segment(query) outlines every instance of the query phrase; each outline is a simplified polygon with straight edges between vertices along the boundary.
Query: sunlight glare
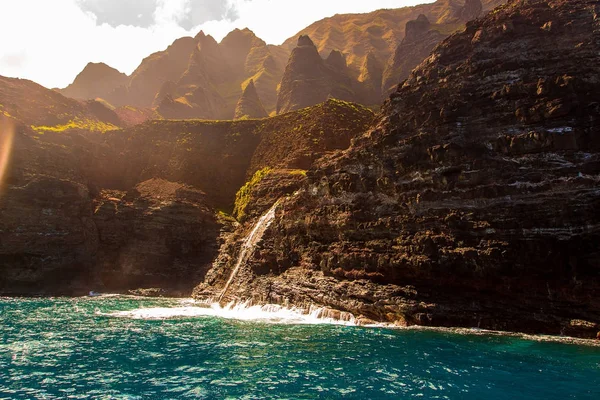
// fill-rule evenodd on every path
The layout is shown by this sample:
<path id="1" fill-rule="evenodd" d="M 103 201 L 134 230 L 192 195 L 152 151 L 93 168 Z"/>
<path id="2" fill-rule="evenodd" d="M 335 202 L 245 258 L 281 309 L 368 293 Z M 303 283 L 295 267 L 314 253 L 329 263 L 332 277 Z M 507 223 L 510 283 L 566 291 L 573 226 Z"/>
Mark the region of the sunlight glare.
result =
<path id="1" fill-rule="evenodd" d="M 5 176 L 9 165 L 14 136 L 14 121 L 10 118 L 5 116 L 0 113 L 0 196 L 1 196 L 5 183 Z"/>

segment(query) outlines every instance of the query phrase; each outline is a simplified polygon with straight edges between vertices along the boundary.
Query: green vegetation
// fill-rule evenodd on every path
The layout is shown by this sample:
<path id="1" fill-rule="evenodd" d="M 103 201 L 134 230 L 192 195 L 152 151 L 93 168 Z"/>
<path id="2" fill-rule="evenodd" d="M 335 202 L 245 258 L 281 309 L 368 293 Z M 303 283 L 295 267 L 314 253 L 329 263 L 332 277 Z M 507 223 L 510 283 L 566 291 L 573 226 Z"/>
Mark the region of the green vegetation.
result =
<path id="1" fill-rule="evenodd" d="M 86 130 L 96 132 L 105 132 L 119 129 L 119 127 L 109 123 L 101 122 L 103 121 L 84 119 L 76 118 L 71 120 L 65 124 L 53 126 L 36 126 L 32 125 L 31 128 L 36 132 L 40 134 L 47 132 L 63 132 L 68 130 L 77 129 Z"/>
<path id="2" fill-rule="evenodd" d="M 255 173 L 253 177 L 237 192 L 233 214 L 237 219 L 238 221 L 242 221 L 246 214 L 246 209 L 251 199 L 251 194 L 253 189 L 267 176 L 272 172 L 272 168 L 266 167 Z"/>
<path id="3" fill-rule="evenodd" d="M 307 176 L 307 172 L 306 170 L 294 169 L 295 170 L 290 170 L 289 173 L 291 175 L 300 175 L 305 177 Z"/>

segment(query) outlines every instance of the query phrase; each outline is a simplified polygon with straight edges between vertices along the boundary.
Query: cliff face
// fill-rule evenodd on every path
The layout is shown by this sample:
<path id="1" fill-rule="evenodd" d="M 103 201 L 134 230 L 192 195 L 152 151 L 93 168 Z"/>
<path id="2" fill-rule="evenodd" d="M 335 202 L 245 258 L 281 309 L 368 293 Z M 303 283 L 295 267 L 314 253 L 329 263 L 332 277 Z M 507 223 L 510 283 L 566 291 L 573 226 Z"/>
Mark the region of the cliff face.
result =
<path id="1" fill-rule="evenodd" d="M 432 24 L 423 13 L 415 20 L 406 22 L 405 37 L 396 49 L 385 70 L 381 89 L 384 94 L 388 95 L 395 91 L 397 85 L 407 78 L 415 67 L 428 57 L 432 50 L 447 37 L 449 32 L 482 15 L 483 7 L 481 0 L 467 0 L 462 7 L 451 1 L 447 4 L 447 13 L 438 19 L 437 24 Z"/>
<path id="2" fill-rule="evenodd" d="M 263 120 L 221 121 L 152 121 L 129 129 L 111 132 L 105 135 L 106 143 L 112 151 L 113 158 L 106 158 L 106 165 L 101 168 L 110 177 L 99 183 L 99 187 L 116 188 L 126 191 L 138 183 L 155 177 L 175 182 L 181 182 L 201 189 L 215 208 L 232 210 L 236 192 L 257 170 L 267 167 L 308 169 L 319 158 L 328 152 L 349 147 L 351 139 L 366 130 L 373 118 L 373 114 L 362 107 L 348 103 L 331 100 L 324 104 Z"/>
<path id="3" fill-rule="evenodd" d="M 371 112 L 358 106 L 337 101 L 273 118 L 245 121 L 150 121 L 132 128 L 102 132 L 91 129 L 89 125 L 76 127 L 50 126 L 42 132 L 28 127 L 35 121 L 46 122 L 45 111 L 60 104 L 43 102 L 54 92 L 35 86 L 44 94 L 27 113 L 11 103 L 10 113 L 35 119 L 19 120 L 0 114 L 0 158 L 0 170 L 0 294 L 84 294 L 91 290 L 124 292 L 131 289 L 154 287 L 173 295 L 189 295 L 193 286 L 203 279 L 221 244 L 221 235 L 231 230 L 235 220 L 215 210 L 233 210 L 237 192 L 259 168 L 283 169 L 311 165 L 321 156 L 336 149 L 349 147 L 351 138 L 363 132 L 373 119 Z M 304 171 L 289 172 L 291 186 L 297 183 L 294 179 L 304 176 Z M 53 93 L 68 104 L 82 104 Z M 246 210 L 251 217 L 255 213 L 251 205 Z M 337 115 L 344 115 L 344 121 L 338 122 Z M 72 109 L 84 112 L 86 107 Z M 69 120 L 75 116 L 62 115 Z"/>
<path id="4" fill-rule="evenodd" d="M 600 31 L 598 4 L 583 0 L 515 0 L 444 41 L 433 53 L 387 101 L 375 127 L 346 151 L 322 160 L 317 168 L 309 172 L 304 189 L 281 204 L 275 221 L 239 279 L 229 293 L 262 302 L 318 303 L 376 320 L 406 325 L 469 326 L 594 337 L 600 320 L 600 233 L 598 177 L 600 170 L 600 83 L 598 79 Z M 222 267 L 208 274 L 208 285 L 198 289 L 197 296 L 219 289 L 229 270 Z"/>
<path id="5" fill-rule="evenodd" d="M 223 225 L 212 208 L 208 207 L 204 193 L 192 187 L 159 179 L 151 179 L 137 185 L 127 192 L 104 190 L 93 200 L 94 211 L 92 221 L 96 231 L 95 239 L 96 251 L 92 260 L 94 266 L 90 271 L 91 285 L 123 291 L 141 288 L 159 288 L 168 290 L 172 294 L 186 295 L 192 288 L 193 282 L 202 281 L 218 251 L 220 234 Z"/>

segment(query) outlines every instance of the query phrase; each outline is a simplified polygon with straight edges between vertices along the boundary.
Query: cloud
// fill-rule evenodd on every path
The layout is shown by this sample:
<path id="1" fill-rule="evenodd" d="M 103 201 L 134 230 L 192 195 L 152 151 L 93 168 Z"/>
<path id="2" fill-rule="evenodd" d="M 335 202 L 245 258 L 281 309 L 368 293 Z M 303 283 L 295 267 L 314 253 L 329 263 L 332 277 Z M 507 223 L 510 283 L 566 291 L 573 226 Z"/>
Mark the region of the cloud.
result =
<path id="1" fill-rule="evenodd" d="M 286 0 L 32 0 L 2 0 L 2 10 L 0 17 L 0 75 L 31 79 L 47 87 L 66 87 L 89 62 L 102 62 L 129 74 L 139 65 L 142 59 L 157 51 L 163 50 L 176 39 L 185 36 L 194 36 L 201 29 L 219 40 L 235 28 L 249 28 L 268 43 L 279 44 L 313 22 L 336 13 L 367 12 L 382 8 L 393 8 L 433 1 L 428 0 L 304 0 L 300 3 Z"/>
<path id="2" fill-rule="evenodd" d="M 76 0 L 77 5 L 85 12 L 92 14 L 96 19 L 98 25 L 107 24 L 113 27 L 124 25 L 146 28 L 157 25 L 168 24 L 177 24 L 187 31 L 209 21 L 223 20 L 228 21 L 234 20 L 239 17 L 234 4 L 228 1 L 202 0 Z"/>
<path id="3" fill-rule="evenodd" d="M 126 25 L 147 28 L 154 24 L 154 12 L 157 7 L 157 0 L 76 0 L 77 5 L 84 11 L 94 15 L 98 24 L 107 24 L 113 27 L 117 27 L 121 25 Z"/>

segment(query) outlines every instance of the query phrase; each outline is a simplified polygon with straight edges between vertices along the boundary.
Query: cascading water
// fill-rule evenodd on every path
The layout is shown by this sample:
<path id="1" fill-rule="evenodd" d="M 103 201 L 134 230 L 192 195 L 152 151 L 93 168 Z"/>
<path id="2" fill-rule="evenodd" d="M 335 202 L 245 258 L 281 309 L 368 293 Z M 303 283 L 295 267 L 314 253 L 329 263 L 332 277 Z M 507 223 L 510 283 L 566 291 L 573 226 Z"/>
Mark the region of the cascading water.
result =
<path id="1" fill-rule="evenodd" d="M 276 214 L 276 210 L 279 204 L 278 200 L 264 215 L 262 215 L 255 225 L 250 233 L 244 240 L 236 263 L 228 280 L 218 298 L 218 303 L 222 300 L 234 279 L 240 269 L 246 262 L 253 253 L 255 248 L 274 219 Z"/>

